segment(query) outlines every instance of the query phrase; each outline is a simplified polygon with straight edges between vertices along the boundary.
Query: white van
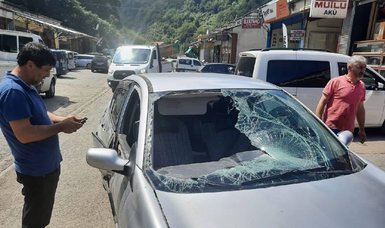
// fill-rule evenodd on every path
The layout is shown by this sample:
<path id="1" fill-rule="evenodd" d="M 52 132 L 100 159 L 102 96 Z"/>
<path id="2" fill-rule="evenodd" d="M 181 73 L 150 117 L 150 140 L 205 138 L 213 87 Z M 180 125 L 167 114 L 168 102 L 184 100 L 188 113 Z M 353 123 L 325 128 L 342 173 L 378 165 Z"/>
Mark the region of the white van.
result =
<path id="1" fill-rule="evenodd" d="M 236 66 L 235 74 L 254 78 L 269 82 L 281 87 L 298 99 L 314 112 L 322 93 L 322 90 L 330 79 L 347 73 L 347 62 L 350 56 L 317 50 L 297 49 L 265 49 L 263 50 L 256 50 L 241 52 L 239 55 L 239 60 Z M 368 66 L 363 79 L 362 79 L 366 86 L 366 99 L 365 104 L 366 114 L 365 127 L 381 127 L 385 134 L 385 78 Z"/>
<path id="2" fill-rule="evenodd" d="M 108 76 L 107 80 L 108 84 L 114 92 L 114 90 L 120 81 L 120 80 L 128 76 L 133 74 L 162 72 L 162 66 L 161 57 L 159 53 L 159 49 L 157 46 L 137 45 L 128 45 L 124 46 L 117 47 L 108 71 Z M 170 69 L 171 71 L 171 63 L 168 63 Z"/>
<path id="3" fill-rule="evenodd" d="M 27 43 L 32 42 L 36 42 L 44 44 L 42 38 L 38 35 L 32 33 L 10 30 L 4 30 L 0 29 L 0 61 L 16 61 L 17 55 L 18 54 L 20 49 Z"/>
<path id="4" fill-rule="evenodd" d="M 68 50 L 64 50 L 66 53 L 68 62 L 68 66 L 67 67 L 69 71 L 72 70 L 74 70 L 76 68 L 75 63 L 75 52 Z"/>
<path id="5" fill-rule="evenodd" d="M 199 60 L 195 58 L 183 57 L 178 57 L 176 61 L 175 71 L 177 72 L 194 71 L 198 71 L 202 68 L 203 64 Z"/>

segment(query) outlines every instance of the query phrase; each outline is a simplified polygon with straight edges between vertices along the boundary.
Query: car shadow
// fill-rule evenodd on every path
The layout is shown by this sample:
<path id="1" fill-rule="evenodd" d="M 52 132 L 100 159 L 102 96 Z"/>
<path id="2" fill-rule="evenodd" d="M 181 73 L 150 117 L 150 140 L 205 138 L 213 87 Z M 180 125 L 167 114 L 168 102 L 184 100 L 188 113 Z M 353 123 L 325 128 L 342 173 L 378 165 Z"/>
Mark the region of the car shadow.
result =
<path id="1" fill-rule="evenodd" d="M 74 77 L 65 75 L 61 75 L 56 78 L 60 79 L 77 79 Z"/>
<path id="2" fill-rule="evenodd" d="M 42 96 L 48 111 L 53 112 L 54 112 L 60 108 L 64 108 L 76 103 L 78 102 L 69 101 L 71 100 L 67 97 L 61 96 L 56 96 L 52 98 L 47 98 L 44 96 Z"/>

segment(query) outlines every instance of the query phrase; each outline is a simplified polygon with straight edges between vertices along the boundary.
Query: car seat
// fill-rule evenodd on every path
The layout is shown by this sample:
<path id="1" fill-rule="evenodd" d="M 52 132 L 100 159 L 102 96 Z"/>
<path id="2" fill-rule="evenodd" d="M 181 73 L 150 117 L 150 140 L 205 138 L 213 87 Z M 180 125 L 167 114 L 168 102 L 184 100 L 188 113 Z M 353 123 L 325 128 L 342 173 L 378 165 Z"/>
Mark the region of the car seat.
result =
<path id="1" fill-rule="evenodd" d="M 206 119 L 202 125 L 202 136 L 205 142 L 208 152 L 211 161 L 216 161 L 224 157 L 230 156 L 238 152 L 246 151 L 251 150 L 256 148 L 251 145 L 249 138 L 244 134 L 239 131 L 235 126 L 238 120 L 238 110 L 234 107 L 231 99 L 226 98 L 208 105 L 208 114 Z"/>
<path id="2" fill-rule="evenodd" d="M 169 117 L 162 117 L 154 120 L 154 127 L 153 150 L 153 163 L 154 169 L 158 169 L 164 167 L 185 164 L 193 163 L 193 154 L 189 136 L 187 128 L 183 122 L 175 118 Z"/>

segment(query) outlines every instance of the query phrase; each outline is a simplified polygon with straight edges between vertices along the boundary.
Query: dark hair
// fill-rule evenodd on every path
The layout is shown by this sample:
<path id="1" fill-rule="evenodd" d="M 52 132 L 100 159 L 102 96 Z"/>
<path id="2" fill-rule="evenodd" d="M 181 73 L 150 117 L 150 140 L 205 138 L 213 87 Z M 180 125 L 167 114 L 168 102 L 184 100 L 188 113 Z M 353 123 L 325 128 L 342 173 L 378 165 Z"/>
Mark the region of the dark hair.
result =
<path id="1" fill-rule="evenodd" d="M 55 58 L 50 49 L 46 46 L 42 44 L 38 43 L 31 42 L 24 45 L 19 52 L 17 56 L 17 62 L 19 66 L 22 66 L 26 64 L 29 60 L 35 63 L 36 66 L 40 68 L 41 67 L 45 65 L 54 66 L 55 66 L 56 62 Z"/>

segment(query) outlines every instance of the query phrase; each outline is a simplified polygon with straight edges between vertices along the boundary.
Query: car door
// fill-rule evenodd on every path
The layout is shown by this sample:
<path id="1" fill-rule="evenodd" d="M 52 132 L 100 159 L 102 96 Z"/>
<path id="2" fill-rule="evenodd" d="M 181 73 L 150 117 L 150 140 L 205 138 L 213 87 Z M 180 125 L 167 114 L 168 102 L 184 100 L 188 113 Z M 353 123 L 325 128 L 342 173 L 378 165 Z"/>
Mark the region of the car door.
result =
<path id="1" fill-rule="evenodd" d="M 115 135 L 118 124 L 121 112 L 125 103 L 131 87 L 130 83 L 127 81 L 122 81 L 116 89 L 110 102 L 105 110 L 103 114 L 97 130 L 93 135 L 96 139 L 96 143 L 100 142 L 104 148 L 113 148 L 114 141 L 116 141 L 117 135 Z"/>
<path id="2" fill-rule="evenodd" d="M 193 60 L 193 64 L 192 69 L 198 71 L 202 66 L 202 65 L 199 61 L 195 60 Z"/>
<path id="3" fill-rule="evenodd" d="M 136 147 L 136 143 L 138 136 L 138 130 L 140 118 L 140 101 L 139 90 L 137 86 L 133 86 L 133 88 L 128 96 L 126 106 L 125 104 L 121 114 L 117 129 L 117 138 L 114 147 L 117 151 L 120 157 L 134 163 L 133 167 L 135 167 Z M 132 191 L 132 173 L 125 173 L 125 175 L 118 173 L 113 172 L 109 180 L 108 190 L 111 194 L 113 211 L 114 210 L 119 217 L 121 209 L 123 211 L 124 204 L 127 199 Z M 130 171 L 134 170 L 134 168 Z"/>
<path id="4" fill-rule="evenodd" d="M 367 68 L 365 72 L 364 76 L 362 80 L 365 84 L 366 91 L 366 95 L 364 104 L 365 108 L 365 126 L 370 127 L 379 127 L 383 126 L 384 121 L 385 117 L 384 113 L 385 111 L 385 89 L 384 87 L 385 83 L 385 79 L 371 68 Z"/>

